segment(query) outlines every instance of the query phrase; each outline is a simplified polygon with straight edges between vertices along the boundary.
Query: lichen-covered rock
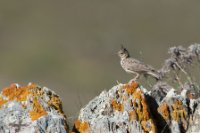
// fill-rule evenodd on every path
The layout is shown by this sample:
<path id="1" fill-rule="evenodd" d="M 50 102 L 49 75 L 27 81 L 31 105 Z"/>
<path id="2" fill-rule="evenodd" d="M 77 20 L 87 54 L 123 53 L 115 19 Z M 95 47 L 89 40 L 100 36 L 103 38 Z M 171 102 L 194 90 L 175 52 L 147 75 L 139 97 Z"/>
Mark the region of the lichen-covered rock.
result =
<path id="1" fill-rule="evenodd" d="M 176 97 L 170 98 L 172 97 L 165 97 L 167 98 L 163 100 L 158 109 L 158 111 L 168 123 L 167 123 L 169 127 L 170 128 L 172 133 L 183 132 L 180 130 L 186 131 L 188 127 L 189 121 L 188 112 L 189 114 L 188 106 L 188 102 L 187 100 L 182 98 L 183 97 Z"/>
<path id="2" fill-rule="evenodd" d="M 150 112 L 143 90 L 136 82 L 133 82 L 129 84 L 120 84 L 114 87 L 108 91 L 104 91 L 98 96 L 91 101 L 90 101 L 88 105 L 82 109 L 81 109 L 79 117 L 77 121 L 75 122 L 73 132 L 88 133 L 147 133 L 145 132 L 152 133 L 157 133 L 156 125 L 155 124 Z"/>
<path id="3" fill-rule="evenodd" d="M 194 100 L 193 98 L 190 102 L 190 107 L 195 109 L 196 110 L 191 110 L 193 114 L 194 115 L 191 115 L 189 123 L 189 127 L 188 128 L 187 133 L 199 133 L 200 131 L 200 123 L 199 125 L 200 121 L 200 99 Z"/>
<path id="4" fill-rule="evenodd" d="M 57 95 L 52 91 L 45 87 L 42 88 L 34 84 L 31 83 L 27 86 L 21 87 L 17 84 L 13 84 L 9 87 L 3 89 L 0 95 L 0 133 L 29 133 L 27 132 L 34 133 L 66 133 L 68 128 L 67 127 L 66 117 L 63 112 L 62 107 L 61 101 L 58 95 Z"/>
<path id="5" fill-rule="evenodd" d="M 200 129 L 199 122 L 200 124 L 200 99 L 197 98 L 190 89 L 184 89 L 179 93 L 174 89 L 170 86 L 165 83 L 159 83 L 150 91 L 148 91 L 141 86 L 140 86 L 135 82 L 125 84 L 120 84 L 112 88 L 108 91 L 104 91 L 98 96 L 89 102 L 85 107 L 81 109 L 78 119 L 77 121 L 76 119 L 72 133 L 199 133 Z"/>
<path id="6" fill-rule="evenodd" d="M 165 127 L 164 127 L 162 131 L 165 132 L 167 131 L 164 131 L 168 128 L 171 132 L 172 133 L 199 133 L 200 129 L 200 127 L 198 123 L 200 122 L 200 115 L 199 100 L 190 98 L 189 96 L 190 94 L 185 90 L 184 90 L 179 94 L 178 95 L 174 89 L 171 89 L 167 94 L 160 104 L 157 110 L 167 123 Z"/>

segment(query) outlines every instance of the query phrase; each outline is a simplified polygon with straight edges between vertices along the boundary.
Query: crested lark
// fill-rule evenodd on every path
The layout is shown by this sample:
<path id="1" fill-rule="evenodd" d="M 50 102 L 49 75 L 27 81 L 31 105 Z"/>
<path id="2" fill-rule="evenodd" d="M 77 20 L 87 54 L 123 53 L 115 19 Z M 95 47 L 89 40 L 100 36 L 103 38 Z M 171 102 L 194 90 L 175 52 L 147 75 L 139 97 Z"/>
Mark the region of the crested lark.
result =
<path id="1" fill-rule="evenodd" d="M 147 65 L 140 61 L 130 57 L 129 53 L 122 45 L 122 47 L 118 53 L 118 57 L 119 56 L 121 60 L 120 63 L 122 67 L 127 73 L 131 73 L 136 75 L 134 79 L 132 80 L 137 80 L 141 74 L 145 75 L 143 76 L 150 75 L 156 79 L 157 80 L 161 79 L 160 78 L 160 76 L 158 72 L 152 67 L 148 65 Z"/>

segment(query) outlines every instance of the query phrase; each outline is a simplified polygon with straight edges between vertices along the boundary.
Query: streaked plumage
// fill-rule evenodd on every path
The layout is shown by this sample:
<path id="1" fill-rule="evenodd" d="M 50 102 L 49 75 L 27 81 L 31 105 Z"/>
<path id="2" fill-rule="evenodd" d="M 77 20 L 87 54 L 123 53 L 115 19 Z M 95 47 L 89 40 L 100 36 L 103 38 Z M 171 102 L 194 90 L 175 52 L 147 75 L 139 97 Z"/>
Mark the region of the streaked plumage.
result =
<path id="1" fill-rule="evenodd" d="M 121 60 L 120 63 L 123 69 L 128 73 L 136 74 L 135 81 L 139 76 L 140 74 L 149 75 L 150 75 L 158 80 L 160 79 L 159 73 L 151 66 L 147 65 L 140 61 L 130 57 L 129 53 L 123 46 L 120 51 L 119 50 L 118 54 Z"/>

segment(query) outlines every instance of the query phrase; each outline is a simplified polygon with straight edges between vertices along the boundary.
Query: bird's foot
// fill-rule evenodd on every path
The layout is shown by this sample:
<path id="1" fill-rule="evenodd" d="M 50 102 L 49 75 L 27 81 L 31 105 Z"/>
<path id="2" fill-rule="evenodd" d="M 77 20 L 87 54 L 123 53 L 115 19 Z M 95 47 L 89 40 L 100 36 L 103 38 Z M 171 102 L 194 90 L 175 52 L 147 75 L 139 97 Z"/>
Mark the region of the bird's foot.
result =
<path id="1" fill-rule="evenodd" d="M 129 82 L 129 83 L 136 82 L 136 80 L 139 78 L 136 79 L 135 77 L 133 80 L 132 78 Z"/>
<path id="2" fill-rule="evenodd" d="M 139 74 L 137 74 L 134 78 L 129 81 L 130 82 L 137 81 L 139 78 Z"/>

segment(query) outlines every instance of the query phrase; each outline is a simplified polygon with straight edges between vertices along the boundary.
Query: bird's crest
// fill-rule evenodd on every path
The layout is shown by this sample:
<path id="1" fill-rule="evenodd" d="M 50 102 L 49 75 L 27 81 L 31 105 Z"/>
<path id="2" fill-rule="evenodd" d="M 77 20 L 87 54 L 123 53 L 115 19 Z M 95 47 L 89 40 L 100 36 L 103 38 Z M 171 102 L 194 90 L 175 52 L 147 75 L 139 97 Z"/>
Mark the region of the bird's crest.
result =
<path id="1" fill-rule="evenodd" d="M 121 51 L 125 52 L 123 53 L 128 53 L 128 51 L 123 45 L 122 43 L 121 45 Z"/>
<path id="2" fill-rule="evenodd" d="M 126 50 L 126 49 L 123 45 L 122 43 L 121 45 L 121 50 Z"/>

